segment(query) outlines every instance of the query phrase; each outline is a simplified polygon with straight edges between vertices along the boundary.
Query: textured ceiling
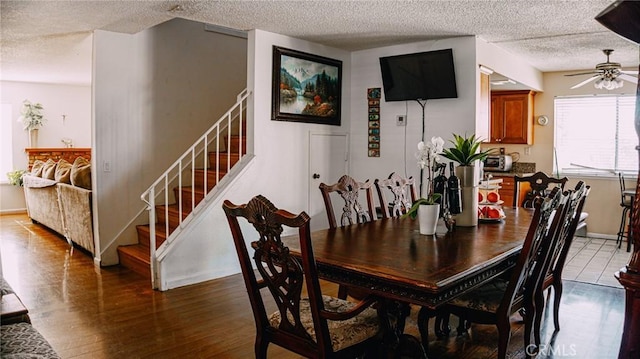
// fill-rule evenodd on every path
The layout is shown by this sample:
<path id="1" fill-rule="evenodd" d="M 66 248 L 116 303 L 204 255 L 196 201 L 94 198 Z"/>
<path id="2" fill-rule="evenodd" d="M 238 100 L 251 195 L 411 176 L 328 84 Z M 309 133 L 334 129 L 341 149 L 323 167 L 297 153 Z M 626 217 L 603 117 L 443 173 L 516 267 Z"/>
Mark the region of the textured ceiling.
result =
<path id="1" fill-rule="evenodd" d="M 489 0 L 373 1 L 88 1 L 1 1 L 0 5 L 1 48 L 0 75 L 1 80 L 84 83 L 90 82 L 91 52 L 91 32 L 96 29 L 133 34 L 176 17 L 242 30 L 261 29 L 347 50 L 359 50 L 397 44 L 459 36 L 475 35 L 529 61 L 534 66 L 544 72 L 591 69 L 598 63 L 606 61 L 601 49 L 615 48 L 611 60 L 636 69 L 639 61 L 639 47 L 617 36 L 595 21 L 594 17 L 610 4 L 612 0 L 515 0 L 493 1 Z M 172 11 L 178 4 L 181 9 Z"/>

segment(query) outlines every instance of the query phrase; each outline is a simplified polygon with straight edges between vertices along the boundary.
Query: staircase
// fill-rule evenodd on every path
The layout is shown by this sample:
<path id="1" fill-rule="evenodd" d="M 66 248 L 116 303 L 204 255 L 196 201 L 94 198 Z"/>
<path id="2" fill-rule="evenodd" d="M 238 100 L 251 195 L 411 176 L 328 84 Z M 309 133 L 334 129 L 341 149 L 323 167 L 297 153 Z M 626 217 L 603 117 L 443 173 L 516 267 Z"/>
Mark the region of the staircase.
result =
<path id="1" fill-rule="evenodd" d="M 246 103 L 248 94 L 245 89 L 238 97 L 238 102 L 215 124 L 170 168 L 141 196 L 146 203 L 150 212 L 149 218 L 156 218 L 148 224 L 136 226 L 138 244 L 117 247 L 120 265 L 149 278 L 155 283 L 156 279 L 152 274 L 155 266 L 153 258 L 157 258 L 156 253 L 167 240 L 171 241 L 187 223 L 196 208 L 206 197 L 215 193 L 216 186 L 240 160 L 246 153 Z"/>

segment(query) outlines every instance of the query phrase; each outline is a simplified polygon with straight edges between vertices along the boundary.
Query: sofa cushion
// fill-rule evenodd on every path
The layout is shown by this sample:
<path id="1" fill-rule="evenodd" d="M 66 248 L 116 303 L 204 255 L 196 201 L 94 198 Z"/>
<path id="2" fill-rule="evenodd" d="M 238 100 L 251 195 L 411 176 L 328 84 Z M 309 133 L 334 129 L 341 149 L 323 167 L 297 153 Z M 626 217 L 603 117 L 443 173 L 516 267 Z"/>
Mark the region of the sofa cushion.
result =
<path id="1" fill-rule="evenodd" d="M 42 178 L 53 180 L 55 179 L 56 162 L 51 159 L 48 159 L 45 163 L 43 167 L 42 174 Z"/>
<path id="2" fill-rule="evenodd" d="M 40 160 L 35 160 L 32 166 L 31 173 L 34 176 L 38 177 L 42 177 L 43 168 L 45 163 L 44 161 Z"/>
<path id="3" fill-rule="evenodd" d="M 55 181 L 68 184 L 71 184 L 70 177 L 72 166 L 70 163 L 63 159 L 60 159 L 56 167 L 55 172 Z"/>
<path id="4" fill-rule="evenodd" d="M 87 189 L 91 189 L 91 165 L 89 161 L 82 157 L 77 157 L 72 166 L 70 175 L 71 183 L 72 185 L 80 187 Z"/>

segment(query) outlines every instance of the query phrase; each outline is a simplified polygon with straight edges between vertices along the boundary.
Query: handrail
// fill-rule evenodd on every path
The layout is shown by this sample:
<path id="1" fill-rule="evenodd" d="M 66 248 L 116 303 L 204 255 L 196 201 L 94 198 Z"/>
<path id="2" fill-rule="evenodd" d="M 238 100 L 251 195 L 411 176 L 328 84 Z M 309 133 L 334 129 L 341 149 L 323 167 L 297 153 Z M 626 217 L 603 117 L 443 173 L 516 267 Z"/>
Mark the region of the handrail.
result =
<path id="1" fill-rule="evenodd" d="M 231 148 L 232 131 L 237 123 L 237 134 L 241 139 L 244 135 L 244 124 L 246 117 L 247 98 L 250 94 L 246 88 L 237 97 L 237 102 L 199 138 L 146 190 L 142 193 L 140 198 L 146 205 L 149 215 L 151 278 L 153 289 L 157 288 L 156 223 L 157 219 L 156 206 L 164 205 L 164 232 L 166 243 L 170 243 L 180 231 L 182 224 L 192 216 L 198 204 L 204 202 L 210 192 L 209 177 L 209 171 L 215 171 L 215 186 L 220 180 L 220 153 L 221 148 L 220 143 L 221 138 L 226 141 L 226 168 L 222 168 L 227 173 L 232 169 L 231 153 L 238 153 L 238 161 L 245 155 L 242 140 L 239 141 L 238 148 Z M 170 189 L 182 188 L 189 187 L 191 195 L 184 199 L 181 189 L 174 192 L 175 202 L 178 212 L 178 226 L 172 232 L 169 221 L 169 206 L 171 202 Z M 210 168 L 209 157 L 210 148 L 216 148 L 215 169 Z M 203 200 L 197 204 L 196 193 L 202 189 Z M 198 171 L 202 171 L 202 186 L 196 186 L 199 180 Z M 185 217 L 184 211 L 186 203 L 190 204 L 190 210 Z"/>

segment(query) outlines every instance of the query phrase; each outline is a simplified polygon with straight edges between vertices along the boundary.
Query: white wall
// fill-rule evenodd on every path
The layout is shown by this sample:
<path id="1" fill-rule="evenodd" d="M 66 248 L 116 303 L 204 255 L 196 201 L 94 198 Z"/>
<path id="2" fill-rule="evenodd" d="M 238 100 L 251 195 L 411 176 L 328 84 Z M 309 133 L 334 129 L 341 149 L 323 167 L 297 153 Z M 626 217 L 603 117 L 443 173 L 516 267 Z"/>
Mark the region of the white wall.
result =
<path id="1" fill-rule="evenodd" d="M 116 250 L 118 244 L 136 243 L 135 223 L 148 223 L 147 215 L 140 197 L 141 193 L 235 102 L 236 96 L 246 86 L 246 39 L 204 31 L 204 25 L 186 20 L 175 19 L 134 35 L 120 34 L 96 30 L 94 44 L 94 100 L 95 122 L 94 190 L 100 247 L 97 257 L 103 265 L 115 264 L 118 260 Z M 105 162 L 110 164 L 111 172 L 103 172 Z"/>
<path id="2" fill-rule="evenodd" d="M 23 130 L 22 124 L 18 120 L 24 100 L 41 103 L 44 109 L 43 113 L 48 122 L 39 130 L 38 147 L 45 148 L 55 148 L 64 147 L 61 138 L 69 138 L 73 140 L 74 147 L 91 147 L 91 86 L 1 81 L 0 85 L 1 103 L 11 105 L 12 111 L 11 128 L 2 128 L 1 131 L 10 131 L 11 135 L 13 152 L 12 159 L 14 169 L 27 169 L 28 159 L 24 149 L 29 146 L 29 133 Z M 24 198 L 21 188 L 14 188 L 6 183 L 6 175 L 2 173 L 0 188 L 0 212 L 4 213 L 25 210 Z M 67 116 L 65 120 L 61 119 L 63 114 Z"/>
<path id="3" fill-rule="evenodd" d="M 386 102 L 383 94 L 380 106 L 380 157 L 368 157 L 368 143 L 367 88 L 377 87 L 382 88 L 379 57 L 437 50 L 452 48 L 453 52 L 458 99 L 440 99 L 427 101 L 425 115 L 425 140 L 429 141 L 432 136 L 440 136 L 446 141 L 453 138 L 452 134 L 475 134 L 476 118 L 476 86 L 478 79 L 476 72 L 475 37 L 462 37 L 393 46 L 354 52 L 352 56 L 351 118 L 350 136 L 351 140 L 351 175 L 359 180 L 385 178 L 391 173 L 395 171 L 402 175 L 418 178 L 419 170 L 414 156 L 417 150 L 417 143 L 421 140 L 422 122 L 422 109 L 416 101 Z M 396 126 L 396 115 L 407 115 L 407 126 Z"/>

